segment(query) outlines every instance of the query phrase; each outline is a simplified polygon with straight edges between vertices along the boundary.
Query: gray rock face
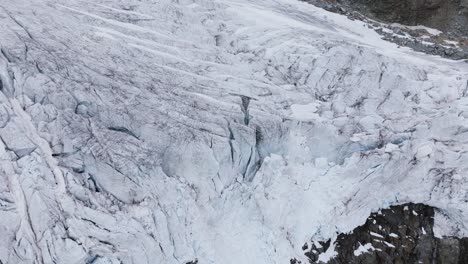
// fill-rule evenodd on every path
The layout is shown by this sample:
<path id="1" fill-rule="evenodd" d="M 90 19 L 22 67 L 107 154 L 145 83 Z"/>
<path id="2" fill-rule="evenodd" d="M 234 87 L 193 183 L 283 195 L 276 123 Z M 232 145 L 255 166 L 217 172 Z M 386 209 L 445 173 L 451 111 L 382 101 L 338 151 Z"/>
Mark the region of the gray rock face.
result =
<path id="1" fill-rule="evenodd" d="M 338 0 L 337 2 L 351 6 L 369 15 L 387 22 L 396 22 L 407 25 L 423 25 L 445 31 L 449 31 L 468 36 L 468 2 L 465 0 L 381 0 L 377 1 L 373 0 Z"/>
<path id="2" fill-rule="evenodd" d="M 320 255 L 333 247 L 338 254 L 326 263 L 331 264 L 371 264 L 375 263 L 390 264 L 416 263 L 433 264 L 463 264 L 468 263 L 468 238 L 445 237 L 441 238 L 436 236 L 434 232 L 434 208 L 426 205 L 410 203 L 391 207 L 370 215 L 365 224 L 356 228 L 348 234 L 340 234 L 332 244 L 330 240 L 317 242 L 304 245 L 305 253 L 309 258 L 311 263 L 324 263 L 319 260 Z"/>

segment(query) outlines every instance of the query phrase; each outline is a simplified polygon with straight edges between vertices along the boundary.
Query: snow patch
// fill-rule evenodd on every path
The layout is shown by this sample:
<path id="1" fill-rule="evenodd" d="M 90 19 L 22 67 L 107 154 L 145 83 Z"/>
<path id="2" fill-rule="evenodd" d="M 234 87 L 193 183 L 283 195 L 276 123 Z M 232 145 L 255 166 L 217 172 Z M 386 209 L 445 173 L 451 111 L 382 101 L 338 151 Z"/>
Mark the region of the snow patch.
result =
<path id="1" fill-rule="evenodd" d="M 320 262 L 321 261 L 326 263 L 327 262 L 336 257 L 338 254 L 335 249 L 335 241 L 332 241 L 329 248 L 328 247 L 327 251 L 319 255 L 318 261 Z"/>
<path id="2" fill-rule="evenodd" d="M 439 30 L 425 26 L 422 25 L 412 26 L 403 25 L 398 23 L 392 23 L 391 26 L 394 27 L 405 29 L 416 30 L 424 30 L 428 32 L 430 34 L 436 36 L 442 34 L 443 32 Z"/>
<path id="3" fill-rule="evenodd" d="M 375 237 L 384 238 L 383 236 L 377 233 L 371 231 L 370 234 L 370 235 Z"/>
<path id="4" fill-rule="evenodd" d="M 355 256 L 360 256 L 361 254 L 368 253 L 370 251 L 376 250 L 375 249 L 371 243 L 366 243 L 368 244 L 363 245 L 359 243 L 359 245 L 358 249 L 355 250 L 354 253 Z"/>

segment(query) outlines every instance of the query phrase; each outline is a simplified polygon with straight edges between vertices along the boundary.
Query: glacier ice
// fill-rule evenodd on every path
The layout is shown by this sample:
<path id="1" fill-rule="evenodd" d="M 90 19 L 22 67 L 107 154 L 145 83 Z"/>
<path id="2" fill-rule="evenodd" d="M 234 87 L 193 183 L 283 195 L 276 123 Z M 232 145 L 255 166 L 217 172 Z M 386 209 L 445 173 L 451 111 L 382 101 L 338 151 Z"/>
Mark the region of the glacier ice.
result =
<path id="1" fill-rule="evenodd" d="M 424 203 L 444 211 L 441 224 L 451 235 L 466 236 L 468 215 L 467 145 L 468 141 L 468 64 L 414 52 L 383 40 L 363 23 L 294 0 L 160 0 L 94 0 L 16 0 L 0 2 L 0 139 L 0 219 L 0 259 L 3 263 L 185 263 L 196 259 L 201 263 L 288 263 L 291 258 L 304 259 L 302 245 L 311 239 L 328 239 L 362 224 L 371 211 L 405 202 Z"/>

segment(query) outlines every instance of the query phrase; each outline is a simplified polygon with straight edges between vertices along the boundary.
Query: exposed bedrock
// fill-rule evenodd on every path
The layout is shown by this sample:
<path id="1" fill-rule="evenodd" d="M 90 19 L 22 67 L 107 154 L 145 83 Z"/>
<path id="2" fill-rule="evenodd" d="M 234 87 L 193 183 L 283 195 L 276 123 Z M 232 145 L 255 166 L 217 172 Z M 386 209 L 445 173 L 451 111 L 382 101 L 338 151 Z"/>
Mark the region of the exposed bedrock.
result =
<path id="1" fill-rule="evenodd" d="M 336 2 L 351 6 L 364 13 L 378 19 L 388 22 L 396 22 L 407 25 L 423 25 L 445 31 L 449 31 L 460 34 L 468 35 L 468 5 L 468 0 L 381 0 L 377 1 L 373 0 L 339 0 Z"/>
<path id="2" fill-rule="evenodd" d="M 408 203 L 388 208 L 371 214 L 364 225 L 358 227 L 348 234 L 339 234 L 335 241 L 330 240 L 324 241 L 313 241 L 304 245 L 305 255 L 310 259 L 310 263 L 350 264 L 359 263 L 363 264 L 380 263 L 425 263 L 458 264 L 468 263 L 468 238 L 460 238 L 440 235 L 442 231 L 452 227 L 442 219 L 445 219 L 443 212 L 429 205 Z M 301 263 L 292 259 L 291 263 Z"/>

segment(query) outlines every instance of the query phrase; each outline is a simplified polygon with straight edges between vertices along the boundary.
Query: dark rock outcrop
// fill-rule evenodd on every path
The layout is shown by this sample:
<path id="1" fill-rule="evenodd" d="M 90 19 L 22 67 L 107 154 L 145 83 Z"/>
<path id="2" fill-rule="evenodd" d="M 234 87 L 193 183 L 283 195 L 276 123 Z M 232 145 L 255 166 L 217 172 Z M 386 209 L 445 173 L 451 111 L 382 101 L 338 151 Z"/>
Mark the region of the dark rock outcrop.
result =
<path id="1" fill-rule="evenodd" d="M 449 237 L 439 238 L 435 237 L 433 229 L 435 208 L 421 204 L 406 204 L 391 207 L 372 214 L 367 220 L 365 224 L 354 229 L 350 234 L 339 234 L 336 240 L 332 245 L 331 240 L 305 244 L 303 248 L 306 256 L 310 259 L 310 263 L 324 263 L 319 260 L 319 256 L 333 246 L 337 255 L 326 263 L 333 264 L 367 264 L 382 263 L 389 264 L 393 263 L 402 264 L 417 263 L 430 264 L 434 263 L 447 264 L 468 264 L 468 238 L 461 238 Z M 301 263 L 291 259 L 291 263 Z"/>
<path id="2" fill-rule="evenodd" d="M 338 0 L 337 2 L 344 5 L 352 7 L 354 9 L 374 18 L 387 22 L 395 22 L 407 25 L 423 25 L 441 30 L 447 32 L 451 32 L 464 35 L 468 35 L 468 0 L 381 0 L 377 1 L 373 0 Z"/>

